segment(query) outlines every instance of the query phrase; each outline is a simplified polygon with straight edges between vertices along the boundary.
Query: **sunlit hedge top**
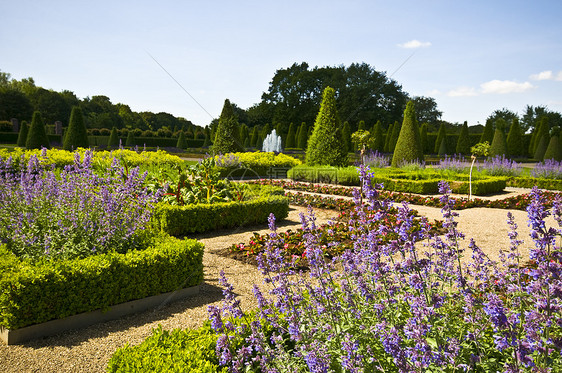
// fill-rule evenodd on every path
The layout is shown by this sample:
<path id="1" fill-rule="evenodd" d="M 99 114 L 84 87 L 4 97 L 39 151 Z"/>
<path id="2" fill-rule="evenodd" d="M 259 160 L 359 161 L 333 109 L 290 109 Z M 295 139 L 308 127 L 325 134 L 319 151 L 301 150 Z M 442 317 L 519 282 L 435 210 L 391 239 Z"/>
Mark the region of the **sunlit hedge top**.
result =
<path id="1" fill-rule="evenodd" d="M 144 151 L 139 153 L 129 150 L 122 149 L 111 151 L 98 151 L 94 152 L 92 164 L 95 169 L 106 169 L 110 167 L 114 158 L 117 158 L 129 167 L 133 167 L 145 165 L 164 164 L 182 164 L 183 162 L 179 157 L 171 155 L 163 151 L 150 152 Z M 78 148 L 75 152 L 55 149 L 31 150 L 27 150 L 20 148 L 15 148 L 12 152 L 5 149 L 0 149 L 0 158 L 5 160 L 11 156 L 13 164 L 18 169 L 20 164 L 26 165 L 32 155 L 36 155 L 44 165 L 53 165 L 57 168 L 62 168 L 67 165 L 72 165 L 74 162 L 74 153 L 77 152 L 83 156 L 86 149 L 82 148 Z"/>
<path id="2" fill-rule="evenodd" d="M 299 160 L 290 156 L 280 153 L 276 155 L 274 152 L 238 152 L 234 153 L 229 153 L 225 155 L 218 155 L 214 157 L 220 164 L 220 159 L 224 160 L 228 159 L 231 164 L 233 159 L 237 159 L 241 165 L 249 168 L 262 167 L 294 167 L 303 163 Z"/>

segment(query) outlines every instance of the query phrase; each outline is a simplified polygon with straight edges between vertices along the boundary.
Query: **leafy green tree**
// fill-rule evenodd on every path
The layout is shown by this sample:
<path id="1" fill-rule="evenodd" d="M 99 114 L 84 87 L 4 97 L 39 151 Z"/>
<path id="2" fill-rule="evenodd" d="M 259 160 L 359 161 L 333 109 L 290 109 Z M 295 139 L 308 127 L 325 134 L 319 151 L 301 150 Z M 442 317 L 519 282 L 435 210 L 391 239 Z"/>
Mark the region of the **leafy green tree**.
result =
<path id="1" fill-rule="evenodd" d="M 385 140 L 384 148 L 384 152 L 389 153 L 391 152 L 391 141 L 393 130 L 393 126 L 395 126 L 391 123 L 386 133 Z"/>
<path id="2" fill-rule="evenodd" d="M 17 142 L 17 146 L 23 148 L 26 146 L 26 143 L 29 130 L 29 127 L 26 121 L 22 121 L 19 132 Z"/>
<path id="3" fill-rule="evenodd" d="M 396 167 L 403 163 L 423 162 L 424 159 L 423 150 L 420 137 L 420 130 L 416 118 L 414 103 L 413 101 L 409 101 L 404 112 L 404 118 L 394 152 L 391 164 L 392 167 Z"/>
<path id="4" fill-rule="evenodd" d="M 226 99 L 220 116 L 212 151 L 213 154 L 224 154 L 234 152 L 239 152 L 244 150 L 239 138 L 239 126 L 237 117 L 235 115 L 230 101 Z"/>
<path id="5" fill-rule="evenodd" d="M 381 152 L 384 152 L 384 139 L 382 126 L 381 121 L 377 121 L 374 127 L 373 132 L 372 146 L 373 150 Z"/>
<path id="6" fill-rule="evenodd" d="M 9 120 L 12 118 L 16 118 L 20 120 L 31 120 L 34 111 L 31 102 L 27 96 L 19 90 L 8 87 L 0 87 L 0 120 Z"/>
<path id="7" fill-rule="evenodd" d="M 513 157 L 521 156 L 525 155 L 525 151 L 523 151 L 523 140 L 522 131 L 518 119 L 514 118 L 510 127 L 506 142 L 507 144 L 507 152 L 508 156 Z"/>
<path id="8" fill-rule="evenodd" d="M 46 132 L 44 123 L 40 111 L 35 111 L 33 115 L 31 124 L 26 141 L 26 149 L 40 149 L 43 147 L 50 148 L 49 141 Z"/>
<path id="9" fill-rule="evenodd" d="M 437 110 L 437 104 L 434 98 L 421 96 L 418 96 L 413 98 L 417 119 L 418 123 L 429 123 L 433 125 L 433 126 L 437 126 L 442 115 L 441 111 Z"/>
<path id="10" fill-rule="evenodd" d="M 108 141 L 108 147 L 111 148 L 118 148 L 120 144 L 120 140 L 118 135 L 117 128 L 115 127 L 113 127 Z"/>
<path id="11" fill-rule="evenodd" d="M 496 122 L 496 128 L 490 149 L 490 156 L 505 156 L 507 153 L 507 145 L 504 133 L 505 127 L 505 119 L 499 118 Z"/>
<path id="12" fill-rule="evenodd" d="M 470 141 L 467 122 L 465 121 L 464 120 L 457 142 L 456 149 L 456 153 L 462 154 L 465 155 L 470 153 Z"/>
<path id="13" fill-rule="evenodd" d="M 183 131 L 181 131 L 178 138 L 176 145 L 176 148 L 182 149 L 186 149 L 187 147 L 187 142 Z"/>
<path id="14" fill-rule="evenodd" d="M 512 111 L 506 108 L 503 108 L 499 110 L 495 110 L 487 119 L 487 122 L 489 119 L 492 123 L 496 123 L 496 127 L 497 126 L 497 122 L 500 118 L 504 121 L 505 125 L 504 134 L 506 130 L 508 130 L 513 120 L 517 118 L 518 120 L 518 115 Z"/>
<path id="15" fill-rule="evenodd" d="M 556 126 L 551 129 L 551 137 L 547 148 L 544 154 L 543 160 L 549 159 L 553 159 L 559 162 L 562 160 L 562 149 L 560 145 L 560 127 Z"/>
<path id="16" fill-rule="evenodd" d="M 302 149 L 306 149 L 308 141 L 308 131 L 307 127 L 306 122 L 302 122 L 301 126 L 300 126 L 298 142 L 298 148 Z"/>
<path id="17" fill-rule="evenodd" d="M 342 166 L 347 164 L 347 156 L 342 141 L 340 141 L 341 134 L 340 121 L 336 107 L 335 90 L 329 86 L 324 91 L 320 108 L 314 126 L 313 132 L 308 142 L 305 159 L 307 165 L 325 165 Z"/>
<path id="18" fill-rule="evenodd" d="M 287 138 L 285 144 L 285 148 L 295 148 L 295 133 L 294 124 L 291 122 L 289 126 L 289 129 L 287 134 Z"/>
<path id="19" fill-rule="evenodd" d="M 78 148 L 78 147 L 87 148 L 89 147 L 89 142 L 88 135 L 81 108 L 78 106 L 73 107 L 71 112 L 69 126 L 64 136 L 63 147 L 64 150 L 71 151 Z"/>
<path id="20" fill-rule="evenodd" d="M 429 153 L 429 146 L 427 134 L 428 128 L 428 124 L 424 122 L 425 123 L 422 123 L 420 131 L 420 142 L 421 140 L 422 147 L 424 154 Z"/>
<path id="21" fill-rule="evenodd" d="M 38 88 L 30 98 L 35 110 L 41 112 L 45 123 L 52 124 L 56 121 L 59 120 L 63 122 L 68 123 L 72 107 L 70 107 L 64 97 L 60 93 L 42 88 Z"/>
<path id="22" fill-rule="evenodd" d="M 401 130 L 401 125 L 399 122 L 395 122 L 393 126 L 392 137 L 391 136 L 390 147 L 390 152 L 394 152 Z"/>
<path id="23" fill-rule="evenodd" d="M 126 141 L 125 145 L 128 147 L 134 147 L 136 144 L 136 140 L 135 135 L 133 130 L 130 130 L 127 135 Z M 183 134 L 183 132 L 180 132 L 180 134 Z"/>
<path id="24" fill-rule="evenodd" d="M 446 138 L 446 132 L 445 125 L 442 121 L 441 123 L 438 132 L 436 140 L 434 149 L 434 153 L 439 154 L 439 150 L 441 146 L 441 144 Z"/>
<path id="25" fill-rule="evenodd" d="M 485 125 L 484 130 L 481 136 L 480 143 L 483 143 L 488 142 L 489 144 L 492 142 L 494 135 L 493 121 L 490 119 L 488 119 Z"/>

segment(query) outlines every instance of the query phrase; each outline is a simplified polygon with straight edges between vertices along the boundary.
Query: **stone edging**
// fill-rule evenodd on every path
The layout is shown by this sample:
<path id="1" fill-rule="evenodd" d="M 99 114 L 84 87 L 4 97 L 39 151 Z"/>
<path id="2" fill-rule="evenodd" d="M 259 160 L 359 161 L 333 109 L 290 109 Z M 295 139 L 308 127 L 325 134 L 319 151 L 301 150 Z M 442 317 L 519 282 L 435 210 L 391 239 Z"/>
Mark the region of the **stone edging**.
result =
<path id="1" fill-rule="evenodd" d="M 20 344 L 30 340 L 55 335 L 73 329 L 81 329 L 97 323 L 113 320 L 136 313 L 142 312 L 154 308 L 158 308 L 167 303 L 186 298 L 199 294 L 200 285 L 196 286 L 156 295 L 111 306 L 107 311 L 96 310 L 42 323 L 29 326 L 14 330 L 10 330 L 0 326 L 0 339 L 2 343 L 9 345 Z"/>

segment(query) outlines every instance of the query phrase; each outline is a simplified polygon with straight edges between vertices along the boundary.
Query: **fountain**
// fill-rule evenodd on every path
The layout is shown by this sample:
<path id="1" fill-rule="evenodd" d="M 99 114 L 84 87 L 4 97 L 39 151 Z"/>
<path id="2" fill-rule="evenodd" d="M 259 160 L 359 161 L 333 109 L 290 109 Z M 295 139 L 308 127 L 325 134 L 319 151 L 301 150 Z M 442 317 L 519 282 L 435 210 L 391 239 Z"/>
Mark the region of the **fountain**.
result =
<path id="1" fill-rule="evenodd" d="M 271 133 L 267 135 L 263 142 L 262 149 L 263 152 L 271 152 L 280 153 L 282 150 L 282 141 L 281 136 L 277 135 L 275 128 Z"/>

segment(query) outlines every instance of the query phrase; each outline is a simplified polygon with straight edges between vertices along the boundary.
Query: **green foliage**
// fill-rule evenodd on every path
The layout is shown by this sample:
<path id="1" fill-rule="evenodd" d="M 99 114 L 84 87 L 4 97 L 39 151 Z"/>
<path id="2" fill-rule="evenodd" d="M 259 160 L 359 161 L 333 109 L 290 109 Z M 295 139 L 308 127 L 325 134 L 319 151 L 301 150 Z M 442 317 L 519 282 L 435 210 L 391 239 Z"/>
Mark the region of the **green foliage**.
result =
<path id="1" fill-rule="evenodd" d="M 390 151 L 391 147 L 391 139 L 394 125 L 391 123 L 386 133 L 384 147 L 384 152 L 388 153 L 392 152 Z"/>
<path id="2" fill-rule="evenodd" d="M 192 233 L 198 233 L 257 224 L 267 223 L 270 212 L 274 214 L 278 221 L 288 216 L 288 199 L 283 196 L 268 196 L 240 202 L 227 202 L 211 204 L 202 204 L 179 206 L 161 203 L 156 208 L 153 219 L 158 228 L 167 233 L 174 236 L 180 236 Z"/>
<path id="3" fill-rule="evenodd" d="M 480 143 L 489 142 L 487 143 L 492 143 L 494 135 L 493 120 L 489 119 L 488 118 L 485 125 L 484 130 L 480 139 Z"/>
<path id="4" fill-rule="evenodd" d="M 342 133 L 342 137 L 341 141 L 343 142 L 344 146 L 344 152 L 347 153 L 353 151 L 353 148 L 351 142 L 351 131 L 350 126 L 348 121 L 346 121 L 343 126 Z"/>
<path id="5" fill-rule="evenodd" d="M 48 149 L 50 146 L 41 114 L 39 111 L 34 112 L 31 124 L 26 141 L 26 149 L 40 149 L 44 147 Z"/>
<path id="6" fill-rule="evenodd" d="M 360 120 L 362 121 L 359 121 L 358 126 L 358 131 L 365 131 L 366 129 L 365 121 L 364 120 Z"/>
<path id="7" fill-rule="evenodd" d="M 126 141 L 125 145 L 128 147 L 134 147 L 136 144 L 136 139 L 134 135 L 134 131 L 129 131 L 127 135 Z M 184 133 L 182 132 L 181 132 L 182 134 Z"/>
<path id="8" fill-rule="evenodd" d="M 395 122 L 393 126 L 392 136 L 391 137 L 389 145 L 389 152 L 394 152 L 401 130 L 401 126 L 399 122 Z"/>
<path id="9" fill-rule="evenodd" d="M 289 126 L 289 128 L 287 136 L 285 143 L 285 148 L 294 148 L 295 146 L 295 133 L 294 124 L 291 122 Z"/>
<path id="10" fill-rule="evenodd" d="M 113 127 L 108 141 L 108 147 L 113 149 L 118 148 L 120 144 L 119 140 L 120 140 L 118 135 L 117 128 L 115 127 Z"/>
<path id="11" fill-rule="evenodd" d="M 447 144 L 446 137 L 444 137 L 441 142 L 437 153 L 438 155 L 438 156 L 442 157 L 448 154 Z"/>
<path id="12" fill-rule="evenodd" d="M 490 156 L 494 157 L 495 156 L 501 156 L 507 154 L 507 146 L 503 129 L 504 127 L 500 125 L 496 127 L 493 140 L 490 149 Z"/>
<path id="13" fill-rule="evenodd" d="M 427 132 L 428 130 L 428 124 L 424 122 L 421 126 L 420 133 L 420 140 L 424 154 L 429 153 L 429 145 Z"/>
<path id="14" fill-rule="evenodd" d="M 476 145 L 472 146 L 470 150 L 472 155 L 477 156 L 482 156 L 487 157 L 490 153 L 490 145 L 486 140 L 485 142 L 477 143 Z"/>
<path id="15" fill-rule="evenodd" d="M 252 131 L 251 137 L 250 140 L 250 146 L 252 147 L 256 147 L 259 135 L 259 131 L 257 126 L 255 126 Z"/>
<path id="16" fill-rule="evenodd" d="M 105 309 L 113 305 L 200 284 L 203 279 L 203 268 L 202 261 L 204 245 L 195 240 L 180 240 L 163 235 L 153 246 L 141 251 L 130 251 L 124 254 L 114 252 L 96 255 L 81 259 L 53 261 L 46 261 L 35 264 L 24 261 L 16 262 L 9 253 L 3 252 L 0 256 L 0 263 L 10 262 L 10 266 L 5 268 L 0 278 L 0 287 L 3 291 L 0 301 L 0 325 L 11 330 L 98 309 Z"/>
<path id="17" fill-rule="evenodd" d="M 470 141 L 467 122 L 465 121 L 462 126 L 461 129 L 458 139 L 456 149 L 456 153 L 458 154 L 462 154 L 464 155 L 469 154 L 470 150 Z"/>
<path id="18" fill-rule="evenodd" d="M 237 117 L 234 113 L 233 108 L 229 100 L 226 98 L 219 120 L 212 151 L 213 155 L 220 154 L 225 154 L 231 152 L 244 151 L 243 147 L 239 137 L 239 126 Z"/>
<path id="19" fill-rule="evenodd" d="M 523 135 L 519 121 L 516 117 L 512 122 L 506 141 L 507 151 L 507 156 L 514 157 L 521 156 L 525 155 L 525 151 L 523 149 Z"/>
<path id="20" fill-rule="evenodd" d="M 538 136 L 538 141 L 533 158 L 537 161 L 541 163 L 544 159 L 544 156 L 548 146 L 549 140 L 548 135 L 544 135 L 540 136 L 540 132 L 539 132 Z"/>
<path id="21" fill-rule="evenodd" d="M 558 162 L 562 160 L 562 149 L 560 145 L 559 136 L 559 128 L 556 135 L 556 132 L 550 139 L 549 144 L 544 154 L 543 160 L 552 159 L 556 160 Z"/>
<path id="22" fill-rule="evenodd" d="M 396 167 L 400 164 L 418 162 L 420 163 L 424 161 L 423 149 L 421 143 L 420 134 L 413 101 L 409 101 L 404 112 L 404 118 L 393 156 L 391 164 L 392 167 Z"/>
<path id="23" fill-rule="evenodd" d="M 63 147 L 64 150 L 71 151 L 80 147 L 83 148 L 89 148 L 89 143 L 88 136 L 85 123 L 84 122 L 82 110 L 77 106 L 72 108 L 70 117 L 69 126 L 64 136 Z"/>
<path id="24" fill-rule="evenodd" d="M 340 119 L 336 108 L 335 91 L 332 87 L 327 87 L 324 91 L 320 109 L 317 116 L 312 134 L 308 142 L 306 153 L 306 163 L 310 165 L 329 165 L 339 166 L 347 164 L 347 157 L 341 137 Z"/>
<path id="25" fill-rule="evenodd" d="M 176 148 L 182 149 L 186 149 L 187 148 L 187 144 L 184 133 L 185 132 L 181 131 L 178 138 L 176 145 Z"/>
<path id="26" fill-rule="evenodd" d="M 438 154 L 441 146 L 441 144 L 446 137 L 446 131 L 444 123 L 441 123 L 438 132 L 434 148 L 434 153 L 437 154 Z"/>
<path id="27" fill-rule="evenodd" d="M 351 139 L 352 141 L 356 146 L 358 150 L 364 149 L 362 148 L 368 145 L 371 140 L 371 135 L 369 131 L 363 130 L 358 130 L 351 135 Z"/>
<path id="28" fill-rule="evenodd" d="M 29 126 L 28 126 L 27 122 L 23 121 L 21 124 L 20 129 L 17 140 L 17 146 L 20 147 L 24 147 L 26 146 L 26 142 L 29 130 Z"/>
<path id="29" fill-rule="evenodd" d="M 149 373 L 160 372 L 226 373 L 228 369 L 220 366 L 215 352 L 217 337 L 208 320 L 199 329 L 187 330 L 175 329 L 170 332 L 163 330 L 161 326 L 153 330 L 151 335 L 138 346 L 126 345 L 115 352 L 108 363 L 107 372 L 145 372 Z"/>
<path id="30" fill-rule="evenodd" d="M 297 166 L 288 171 L 287 177 L 293 180 L 311 182 L 331 183 L 352 186 L 359 186 L 359 176 L 357 172 L 357 168 L 353 166 L 344 167 L 322 166 L 311 167 L 306 165 Z"/>
<path id="31" fill-rule="evenodd" d="M 549 134 L 550 128 L 547 117 L 542 117 L 539 121 L 538 128 L 533 135 L 532 142 L 531 140 L 530 150 L 529 154 L 536 158 L 535 155 L 537 153 L 537 149 L 542 139 L 544 138 L 545 150 L 549 140 Z M 540 156 L 540 151 L 539 154 Z"/>
<path id="32" fill-rule="evenodd" d="M 372 136 L 372 149 L 375 151 L 384 152 L 384 138 L 382 126 L 381 120 L 377 121 L 373 129 Z"/>

